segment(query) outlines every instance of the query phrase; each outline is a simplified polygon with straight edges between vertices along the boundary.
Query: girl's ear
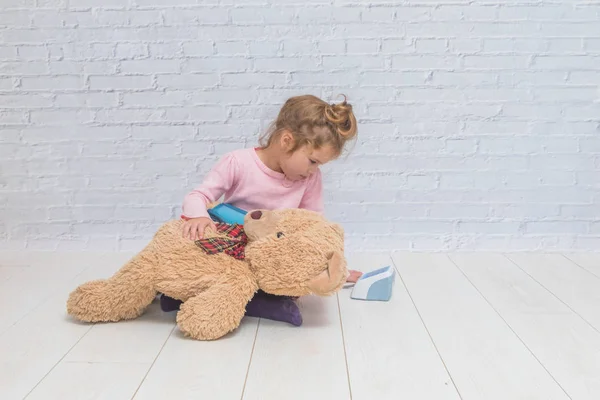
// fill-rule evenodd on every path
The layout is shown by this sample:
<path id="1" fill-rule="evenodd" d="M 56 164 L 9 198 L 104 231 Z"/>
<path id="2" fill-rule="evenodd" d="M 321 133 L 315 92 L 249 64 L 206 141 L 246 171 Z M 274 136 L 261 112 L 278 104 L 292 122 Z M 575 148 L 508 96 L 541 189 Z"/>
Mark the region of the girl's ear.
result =
<path id="1" fill-rule="evenodd" d="M 280 141 L 281 147 L 287 151 L 288 151 L 293 148 L 295 142 L 294 138 L 292 134 L 289 130 L 283 130 L 281 135 L 280 137 Z"/>

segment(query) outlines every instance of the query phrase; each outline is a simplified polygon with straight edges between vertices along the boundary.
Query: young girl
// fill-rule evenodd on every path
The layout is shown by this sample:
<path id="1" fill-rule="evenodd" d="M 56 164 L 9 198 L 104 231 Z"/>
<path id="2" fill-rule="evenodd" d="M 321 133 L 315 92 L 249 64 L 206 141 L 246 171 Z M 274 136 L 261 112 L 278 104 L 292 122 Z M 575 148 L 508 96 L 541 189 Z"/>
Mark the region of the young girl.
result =
<path id="1" fill-rule="evenodd" d="M 311 94 L 289 98 L 283 105 L 275 122 L 261 139 L 261 147 L 237 150 L 224 155 L 204 179 L 203 183 L 184 198 L 182 216 L 186 221 L 183 225 L 182 235 L 191 240 L 201 239 L 207 227 L 216 228 L 207 211 L 207 204 L 212 203 L 224 195 L 224 201 L 245 210 L 295 208 L 307 209 L 322 213 L 324 208 L 322 178 L 319 167 L 339 157 L 345 145 L 357 135 L 357 123 L 350 104 L 345 101 L 338 104 L 329 104 Z M 246 315 L 289 322 L 295 325 L 301 325 L 301 316 L 295 301 L 287 297 L 272 296 L 259 292 L 248 305 Z M 177 309 L 180 302 L 163 296 L 160 303 L 165 311 Z M 350 271 L 349 282 L 355 282 L 362 274 L 357 271 Z"/>

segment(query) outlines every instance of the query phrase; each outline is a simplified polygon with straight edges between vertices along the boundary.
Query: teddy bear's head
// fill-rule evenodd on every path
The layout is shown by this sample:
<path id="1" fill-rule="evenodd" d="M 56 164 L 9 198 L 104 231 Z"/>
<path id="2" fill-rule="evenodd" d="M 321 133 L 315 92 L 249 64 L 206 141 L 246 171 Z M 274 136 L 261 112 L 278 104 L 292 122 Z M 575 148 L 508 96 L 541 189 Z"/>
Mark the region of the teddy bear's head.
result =
<path id="1" fill-rule="evenodd" d="M 250 211 L 245 217 L 244 228 L 249 240 L 246 250 L 246 258 L 258 281 L 259 287 L 265 292 L 277 295 L 302 296 L 309 294 L 324 296 L 336 293 L 344 284 L 348 274 L 344 253 L 344 232 L 340 226 L 327 220 L 318 213 L 300 209 L 287 209 L 274 211 L 258 210 Z"/>

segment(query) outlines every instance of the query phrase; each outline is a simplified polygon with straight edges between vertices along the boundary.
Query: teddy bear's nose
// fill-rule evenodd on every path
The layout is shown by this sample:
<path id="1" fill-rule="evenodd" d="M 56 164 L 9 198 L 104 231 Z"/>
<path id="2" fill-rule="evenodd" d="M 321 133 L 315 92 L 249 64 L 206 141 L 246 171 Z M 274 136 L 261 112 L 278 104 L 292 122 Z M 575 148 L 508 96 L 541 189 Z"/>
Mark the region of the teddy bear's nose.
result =
<path id="1" fill-rule="evenodd" d="M 262 216 L 262 212 L 260 211 L 255 211 L 251 213 L 251 218 L 255 220 L 259 220 Z"/>

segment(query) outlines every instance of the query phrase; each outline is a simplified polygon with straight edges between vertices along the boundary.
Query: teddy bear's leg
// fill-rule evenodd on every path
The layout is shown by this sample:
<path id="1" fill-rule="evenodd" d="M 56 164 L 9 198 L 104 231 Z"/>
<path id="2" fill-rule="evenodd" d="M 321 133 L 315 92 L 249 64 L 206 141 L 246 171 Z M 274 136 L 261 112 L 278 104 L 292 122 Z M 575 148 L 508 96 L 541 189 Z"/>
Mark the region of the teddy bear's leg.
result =
<path id="1" fill-rule="evenodd" d="M 177 322 L 180 330 L 187 336 L 200 340 L 216 340 L 237 328 L 244 315 L 247 304 L 258 288 L 255 282 L 241 278 L 237 280 L 221 281 L 183 303 L 177 315 Z"/>
<path id="2" fill-rule="evenodd" d="M 248 303 L 245 312 L 245 316 L 267 319 L 289 323 L 296 326 L 302 325 L 302 316 L 295 297 L 272 295 L 259 290 Z M 168 312 L 179 310 L 183 302 L 179 300 L 170 297 L 163 294 L 160 298 L 161 311 Z"/>
<path id="3" fill-rule="evenodd" d="M 153 282 L 154 276 L 153 270 L 156 263 L 156 257 L 151 248 L 148 247 L 135 256 L 114 275 L 110 279 L 90 281 L 78 287 L 71 293 L 67 302 L 67 312 L 83 322 L 115 322 L 120 320 L 136 318 L 142 314 L 145 309 L 154 299 L 156 295 Z"/>

